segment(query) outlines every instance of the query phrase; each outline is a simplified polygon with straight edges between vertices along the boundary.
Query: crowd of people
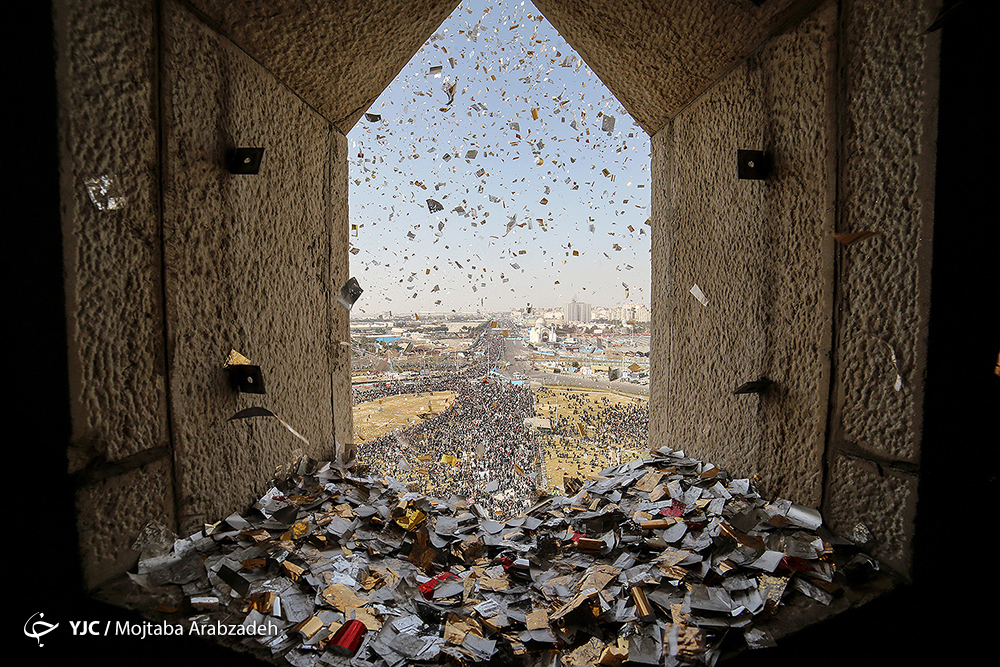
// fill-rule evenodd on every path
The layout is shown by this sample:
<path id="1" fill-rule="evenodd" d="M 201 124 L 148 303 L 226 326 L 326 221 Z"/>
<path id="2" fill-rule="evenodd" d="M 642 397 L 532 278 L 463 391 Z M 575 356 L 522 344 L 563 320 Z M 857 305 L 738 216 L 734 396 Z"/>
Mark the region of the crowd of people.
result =
<path id="1" fill-rule="evenodd" d="M 468 380 L 472 378 L 460 377 L 454 373 L 448 374 L 423 376 L 403 381 L 399 380 L 391 380 L 354 388 L 353 393 L 353 404 L 356 405 L 400 394 L 418 394 L 441 391 L 451 391 L 455 390 L 456 381 Z"/>
<path id="2" fill-rule="evenodd" d="M 445 376 L 423 376 L 406 381 L 394 380 L 355 391 L 355 404 L 394 395 L 438 391 L 456 391 L 456 397 L 450 408 L 398 431 L 358 444 L 358 461 L 404 481 L 428 495 L 447 497 L 451 492 L 481 505 L 494 519 L 519 515 L 532 504 L 540 480 L 541 447 L 546 440 L 524 423 L 525 418 L 536 416 L 535 397 L 528 385 L 492 379 L 489 370 L 502 353 L 505 341 L 501 335 L 484 334 L 471 349 L 473 361 Z M 645 403 L 619 404 L 603 398 L 599 410 L 591 410 L 582 396 L 568 398 L 572 416 L 553 420 L 554 432 L 579 438 L 576 422 L 595 428 L 598 440 L 611 445 L 638 449 L 645 446 L 649 412 Z"/>
<path id="3" fill-rule="evenodd" d="M 430 496 L 454 493 L 480 505 L 495 517 L 515 516 L 528 508 L 533 497 L 539 457 L 538 443 L 524 423 L 525 418 L 534 416 L 534 399 L 527 385 L 514 385 L 490 378 L 490 367 L 503 354 L 504 338 L 495 334 L 484 334 L 471 349 L 473 362 L 443 377 L 425 376 L 406 381 L 391 381 L 355 392 L 355 404 L 394 395 L 439 391 L 455 391 L 457 395 L 450 409 L 395 432 L 358 445 L 358 460 L 384 473 L 405 480 Z"/>
<path id="4" fill-rule="evenodd" d="M 620 448 L 644 451 L 648 445 L 649 410 L 647 401 L 639 400 L 627 403 L 613 402 L 606 396 L 599 397 L 599 406 L 595 407 L 593 397 L 582 392 L 561 392 L 562 405 L 559 411 L 563 416 L 556 415 L 550 418 L 553 434 L 574 438 L 582 437 L 614 445 Z M 540 396 L 554 392 L 543 388 L 538 391 Z M 585 428 L 585 434 L 580 434 L 578 423 Z"/>
<path id="5" fill-rule="evenodd" d="M 424 376 L 419 376 L 403 380 L 390 380 L 354 388 L 353 393 L 353 404 L 355 405 L 399 394 L 413 394 L 440 391 L 454 391 L 460 385 L 488 374 L 490 368 L 503 352 L 504 338 L 497 334 L 483 334 L 467 351 L 469 362 L 462 366 L 440 371 L 434 371 Z"/>

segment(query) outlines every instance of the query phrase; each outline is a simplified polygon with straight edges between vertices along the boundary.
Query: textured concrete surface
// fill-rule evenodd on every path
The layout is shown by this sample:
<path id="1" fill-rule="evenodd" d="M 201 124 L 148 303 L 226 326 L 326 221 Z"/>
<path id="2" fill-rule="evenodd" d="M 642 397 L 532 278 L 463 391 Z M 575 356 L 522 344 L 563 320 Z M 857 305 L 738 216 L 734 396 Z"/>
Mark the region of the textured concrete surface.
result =
<path id="1" fill-rule="evenodd" d="M 675 0 L 668 2 L 651 2 L 640 0 L 536 0 L 535 4 L 621 102 L 642 128 L 652 135 L 726 72 L 771 36 L 781 31 L 804 12 L 818 4 L 817 0 L 770 0 L 758 7 L 748 0 L 737 2 L 729 0 Z"/>
<path id="2" fill-rule="evenodd" d="M 55 4 L 59 86 L 64 238 L 73 436 L 67 455 L 71 472 L 81 471 L 77 518 L 85 582 L 93 586 L 130 565 L 127 546 L 145 520 L 160 520 L 181 533 L 245 505 L 259 495 L 272 473 L 300 447 L 317 457 L 334 457 L 335 440 L 350 442 L 352 430 L 347 349 L 335 343 L 348 337 L 349 313 L 333 300 L 348 276 L 347 138 L 244 53 L 206 27 L 179 2 L 163 2 L 158 36 L 154 2 L 138 0 L 93 1 Z M 232 346 L 262 366 L 268 392 L 265 396 L 237 395 L 229 388 L 222 364 Z M 226 149 L 238 145 L 265 146 L 264 166 L 258 176 L 230 176 L 222 164 Z M 228 423 L 228 416 L 251 404 L 270 408 L 311 441 L 308 448 L 273 419 Z M 90 198 L 84 180 L 110 173 L 117 207 L 100 209 Z M 161 237 L 159 131 L 165 136 L 163 233 Z M 170 453 L 164 461 L 149 463 L 147 453 L 167 446 Z M 156 48 L 161 47 L 164 71 L 160 73 Z"/>
<path id="3" fill-rule="evenodd" d="M 222 33 L 228 36 L 335 125 L 345 135 L 409 60 L 458 4 L 460 0 L 384 0 L 377 2 L 362 0 L 305 3 L 298 0 L 190 0 Z"/>
<path id="4" fill-rule="evenodd" d="M 154 16 L 152 0 L 61 0 L 53 3 L 59 106 L 61 205 L 63 241 L 72 435 L 64 461 L 72 474 L 88 473 L 77 492 L 77 527 L 83 578 L 91 586 L 123 571 L 135 556 L 126 548 L 147 519 L 156 519 L 174 528 L 171 466 L 168 458 L 99 482 L 88 474 L 169 445 L 164 350 L 156 111 Z M 116 208 L 100 192 L 92 202 L 85 181 L 108 175 Z"/>
<path id="5" fill-rule="evenodd" d="M 899 473 L 866 460 L 837 455 L 831 467 L 828 490 L 830 507 L 824 516 L 826 523 L 845 533 L 850 531 L 857 522 L 863 522 L 876 538 L 877 546 L 874 550 L 884 563 L 901 573 L 910 573 L 913 557 L 914 518 L 916 512 L 918 481 L 914 476 Z"/>
<path id="6" fill-rule="evenodd" d="M 337 460 L 354 458 L 350 451 L 353 444 L 353 399 L 351 385 L 351 352 L 349 347 L 339 343 L 350 341 L 350 312 L 334 300 L 330 310 L 331 320 L 329 327 L 330 348 L 331 395 L 337 446 Z M 335 300 L 341 287 L 349 280 L 349 230 L 350 226 L 349 207 L 349 186 L 348 139 L 335 130 L 332 134 L 332 149 L 330 161 L 330 175 L 327 183 L 331 216 L 330 237 L 330 283 L 334 290 L 332 296 Z M 371 285 L 361 284 L 362 289 L 370 289 Z"/>
<path id="7" fill-rule="evenodd" d="M 226 514 L 259 498 L 272 474 L 298 447 L 317 459 L 334 457 L 332 363 L 331 323 L 345 320 L 336 310 L 334 283 L 344 272 L 331 272 L 331 259 L 346 260 L 347 224 L 335 232 L 332 179 L 340 177 L 339 192 L 346 191 L 346 174 L 331 165 L 337 156 L 346 164 L 344 142 L 326 121 L 244 53 L 201 22 L 177 2 L 165 2 L 163 16 L 166 158 L 164 209 L 165 281 L 172 424 L 182 531 Z M 222 365 L 232 347 L 262 368 L 267 395 L 237 394 L 229 386 Z M 258 175 L 231 175 L 224 166 L 226 150 L 238 146 L 265 147 L 262 167 Z M 269 408 L 311 442 L 308 447 L 271 418 L 228 423 L 229 416 L 250 405 Z M 333 248 L 339 238 L 344 248 Z"/>
<path id="8" fill-rule="evenodd" d="M 835 6 L 830 2 L 794 29 L 775 38 L 716 84 L 653 138 L 653 360 L 651 442 L 681 448 L 744 475 L 759 474 L 763 492 L 818 506 L 821 496 L 829 360 L 834 163 L 833 82 Z M 737 179 L 736 149 L 767 149 L 774 157 L 773 173 L 766 181 Z M 776 383 L 763 395 L 732 395 L 736 386 L 764 375 Z M 705 307 L 689 291 L 695 283 L 707 295 Z"/>
<path id="9" fill-rule="evenodd" d="M 801 24 L 770 40 L 653 136 L 653 367 L 651 439 L 692 451 L 743 474 L 759 474 L 765 492 L 820 506 L 834 530 L 849 530 L 858 519 L 866 520 L 882 538 L 878 554 L 906 574 L 911 566 L 928 320 L 936 93 L 936 38 L 918 35 L 933 20 L 936 3 L 826 3 Z M 732 154 L 736 148 L 766 148 L 774 153 L 774 172 L 766 182 L 736 181 Z M 731 396 L 732 387 L 764 374 L 777 383 L 763 396 Z M 850 246 L 834 245 L 830 233 L 871 230 L 879 235 Z M 709 298 L 705 308 L 687 291 L 697 283 Z"/>
<path id="10" fill-rule="evenodd" d="M 848 247 L 839 247 L 833 397 L 825 510 L 834 529 L 848 530 L 858 517 L 874 523 L 884 542 L 878 554 L 908 571 L 912 558 L 913 518 L 923 425 L 933 215 L 937 90 L 938 34 L 920 35 L 936 14 L 940 3 L 915 0 L 889 5 L 851 0 L 842 3 L 842 56 L 844 79 L 838 232 L 873 231 L 878 235 Z M 879 463 L 847 464 L 839 449 L 873 458 Z M 893 476 L 881 477 L 872 473 L 889 469 Z"/>
<path id="11" fill-rule="evenodd" d="M 885 4 L 853 0 L 843 3 L 843 44 L 846 84 L 843 128 L 840 232 L 873 231 L 879 235 L 840 250 L 837 359 L 837 415 L 840 423 L 834 439 L 853 443 L 880 456 L 918 464 L 923 405 L 923 376 L 926 366 L 926 337 L 928 316 L 935 149 L 936 79 L 936 37 L 919 35 L 935 17 L 924 0 Z M 895 390 L 897 373 L 901 379 L 901 389 Z"/>
<path id="12" fill-rule="evenodd" d="M 87 581 L 94 585 L 104 582 L 134 566 L 138 558 L 138 553 L 131 551 L 130 546 L 148 521 L 153 521 L 168 527 L 175 525 L 171 464 L 169 458 L 165 457 L 148 464 L 102 480 L 96 480 L 77 490 L 78 528 L 83 569 Z"/>
<path id="13" fill-rule="evenodd" d="M 666 443 L 669 415 L 668 409 L 672 392 L 671 386 L 670 361 L 672 354 L 673 329 L 670 314 L 673 307 L 672 292 L 675 288 L 671 270 L 670 249 L 675 235 L 672 226 L 675 215 L 673 200 L 674 171 L 672 126 L 669 124 L 651 138 L 650 170 L 651 174 L 650 192 L 651 216 L 651 308 L 650 337 L 649 431 L 648 436 L 650 447 L 657 448 Z"/>
<path id="14" fill-rule="evenodd" d="M 59 82 L 62 210 L 66 288 L 73 439 L 67 455 L 72 473 L 98 461 L 113 461 L 167 442 L 160 273 L 156 109 L 152 0 L 55 1 L 54 14 Z M 121 198 L 118 208 L 101 210 L 90 200 L 85 180 L 112 174 L 113 187 Z"/>
<path id="15" fill-rule="evenodd" d="M 758 7 L 749 1 L 695 0 L 652 3 L 635 0 L 538 0 L 535 5 L 580 54 L 647 132 L 652 134 L 728 69 L 818 1 L 816 0 L 771 0 Z M 444 18 L 458 5 L 458 0 L 395 0 L 388 2 L 303 3 L 292 0 L 189 0 L 210 24 L 232 39 L 346 134 Z"/>

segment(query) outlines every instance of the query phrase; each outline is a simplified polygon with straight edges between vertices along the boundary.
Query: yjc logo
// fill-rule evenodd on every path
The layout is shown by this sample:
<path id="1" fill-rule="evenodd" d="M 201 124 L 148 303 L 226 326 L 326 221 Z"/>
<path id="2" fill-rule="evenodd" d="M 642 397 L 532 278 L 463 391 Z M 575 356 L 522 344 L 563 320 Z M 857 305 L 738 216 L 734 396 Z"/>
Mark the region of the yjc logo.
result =
<path id="1" fill-rule="evenodd" d="M 100 634 L 99 626 L 101 622 L 97 621 L 85 622 L 87 621 L 69 621 L 72 633 L 76 636 L 90 634 L 95 636 Z"/>
<path id="2" fill-rule="evenodd" d="M 44 618 L 44 613 L 38 612 L 28 619 L 25 625 L 24 630 L 25 635 L 34 638 L 38 641 L 39 648 L 45 645 L 40 641 L 42 637 L 58 627 L 58 624 L 53 624 L 40 620 L 34 620 L 36 616 L 40 619 Z"/>

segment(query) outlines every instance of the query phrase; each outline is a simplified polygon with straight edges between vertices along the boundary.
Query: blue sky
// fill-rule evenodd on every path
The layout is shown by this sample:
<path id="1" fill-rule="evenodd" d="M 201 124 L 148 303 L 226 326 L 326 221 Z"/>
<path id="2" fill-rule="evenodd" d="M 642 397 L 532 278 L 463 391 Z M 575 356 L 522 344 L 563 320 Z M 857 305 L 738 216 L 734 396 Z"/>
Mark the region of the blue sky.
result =
<path id="1" fill-rule="evenodd" d="M 648 304 L 650 277 L 649 139 L 603 84 L 529 1 L 464 0 L 414 56 L 369 110 L 349 134 L 351 242 L 351 272 L 365 290 L 352 312 L 357 318 L 387 312 L 495 310 L 527 306 L 560 306 L 574 298 L 597 305 L 616 306 L 627 300 Z"/>

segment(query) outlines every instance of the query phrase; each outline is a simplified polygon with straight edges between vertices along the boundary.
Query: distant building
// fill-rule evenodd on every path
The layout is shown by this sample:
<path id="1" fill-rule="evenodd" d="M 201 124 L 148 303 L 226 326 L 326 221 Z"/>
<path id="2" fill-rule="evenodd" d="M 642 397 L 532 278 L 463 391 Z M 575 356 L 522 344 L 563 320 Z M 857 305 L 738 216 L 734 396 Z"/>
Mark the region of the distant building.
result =
<path id="1" fill-rule="evenodd" d="M 563 310 L 564 314 L 564 320 L 568 322 L 590 323 L 591 319 L 591 304 L 579 302 L 574 298 L 572 302 L 565 305 Z"/>
<path id="2" fill-rule="evenodd" d="M 529 342 L 533 344 L 546 343 L 555 343 L 557 339 L 556 334 L 554 330 L 545 326 L 545 320 L 539 317 L 535 322 L 535 326 L 529 331 Z"/>
<path id="3" fill-rule="evenodd" d="M 621 323 L 624 325 L 631 321 L 634 322 L 651 322 L 651 315 L 649 307 L 642 304 L 632 303 L 624 303 L 620 309 L 620 315 Z"/>

